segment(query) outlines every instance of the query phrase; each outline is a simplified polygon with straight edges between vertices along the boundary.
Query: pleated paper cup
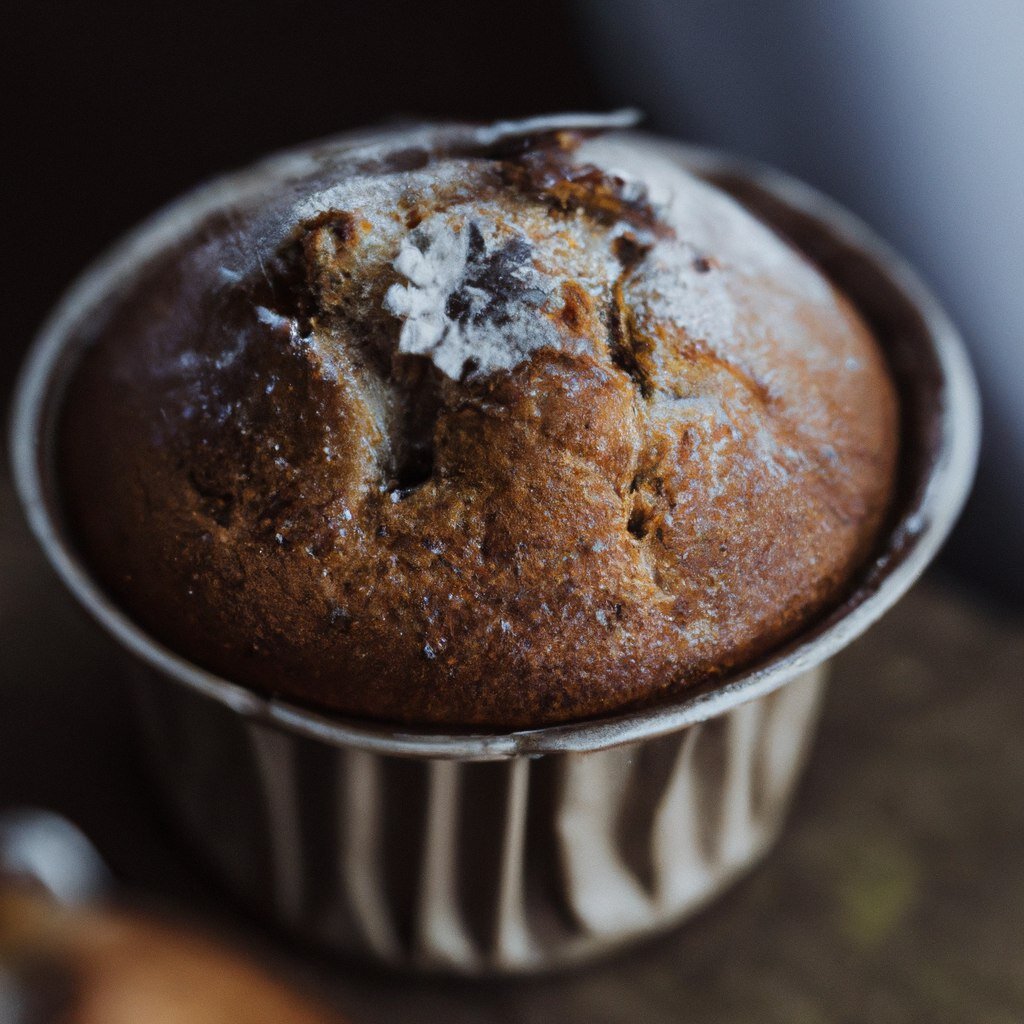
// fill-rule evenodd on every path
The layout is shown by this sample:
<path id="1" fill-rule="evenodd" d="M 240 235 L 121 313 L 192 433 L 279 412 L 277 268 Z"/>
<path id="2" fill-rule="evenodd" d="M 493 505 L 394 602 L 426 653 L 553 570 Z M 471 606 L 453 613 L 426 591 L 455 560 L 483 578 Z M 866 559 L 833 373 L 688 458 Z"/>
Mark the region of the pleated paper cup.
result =
<path id="1" fill-rule="evenodd" d="M 146 259 L 184 234 L 207 211 L 259 178 L 260 169 L 206 186 L 141 227 L 78 282 L 40 333 L 20 381 L 12 430 L 16 481 L 31 524 L 63 582 L 125 649 L 148 750 L 164 797 L 198 853 L 233 895 L 303 937 L 339 954 L 367 956 L 401 967 L 474 975 L 542 970 L 585 960 L 678 923 L 713 898 L 764 855 L 777 835 L 809 749 L 828 659 L 866 629 L 903 594 L 931 560 L 961 509 L 977 459 L 978 411 L 973 379 L 957 333 L 908 267 L 854 219 L 813 190 L 775 172 L 736 162 L 715 152 L 662 143 L 665 152 L 734 195 L 792 240 L 849 296 L 873 329 L 889 360 L 901 397 L 901 459 L 894 513 L 878 549 L 842 605 L 770 657 L 714 686 L 697 687 L 657 707 L 568 725 L 502 734 L 442 733 L 350 720 L 265 697 L 204 671 L 156 643 L 109 600 L 80 559 L 64 521 L 54 463 L 54 424 L 76 353 L 75 328 Z"/>

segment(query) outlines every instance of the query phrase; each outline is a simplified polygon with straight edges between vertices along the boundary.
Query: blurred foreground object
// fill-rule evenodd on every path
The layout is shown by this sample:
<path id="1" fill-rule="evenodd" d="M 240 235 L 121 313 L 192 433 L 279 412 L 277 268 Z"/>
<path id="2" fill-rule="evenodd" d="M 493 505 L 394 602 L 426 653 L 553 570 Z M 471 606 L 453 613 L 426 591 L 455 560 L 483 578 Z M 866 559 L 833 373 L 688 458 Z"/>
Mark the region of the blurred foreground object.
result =
<path id="1" fill-rule="evenodd" d="M 985 445 L 976 491 L 951 545 L 963 572 L 1020 602 L 1024 597 L 1024 271 L 1024 5 L 1017 0 L 985 0 L 972 4 L 943 0 L 855 0 L 837 5 L 794 0 L 759 6 L 732 0 L 599 0 L 591 5 L 576 0 L 581 27 L 591 36 L 594 67 L 605 75 L 614 102 L 635 102 L 650 113 L 653 126 L 777 164 L 835 195 L 865 217 L 923 270 L 952 311 L 971 348 L 986 404 Z"/>
<path id="2" fill-rule="evenodd" d="M 86 839 L 66 821 L 44 812 L 20 812 L 0 818 L 0 1024 L 301 1024 L 326 1024 L 339 1020 L 324 1009 L 316 1009 L 265 976 L 244 959 L 203 938 L 144 919 L 137 914 L 71 906 L 61 901 L 85 898 L 106 886 L 106 872 Z"/>

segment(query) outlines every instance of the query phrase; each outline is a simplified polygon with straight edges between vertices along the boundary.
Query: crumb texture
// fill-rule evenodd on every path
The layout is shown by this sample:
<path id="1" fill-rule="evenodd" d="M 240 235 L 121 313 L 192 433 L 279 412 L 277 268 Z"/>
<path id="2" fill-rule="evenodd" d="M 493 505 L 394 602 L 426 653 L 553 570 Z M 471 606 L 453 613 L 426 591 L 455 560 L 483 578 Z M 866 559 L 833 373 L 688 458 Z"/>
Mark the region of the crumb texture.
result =
<path id="1" fill-rule="evenodd" d="M 411 128 L 327 143 L 268 162 L 238 177 L 80 329 L 87 347 L 69 389 L 62 425 L 62 474 L 71 517 L 92 568 L 129 611 L 161 641 L 236 682 L 344 713 L 410 723 L 499 728 L 540 726 L 649 702 L 748 662 L 792 636 L 839 597 L 870 549 L 888 505 L 897 448 L 896 398 L 878 346 L 847 301 L 804 258 L 727 196 L 687 172 L 654 142 L 626 134 L 594 137 L 599 118 L 490 126 Z"/>

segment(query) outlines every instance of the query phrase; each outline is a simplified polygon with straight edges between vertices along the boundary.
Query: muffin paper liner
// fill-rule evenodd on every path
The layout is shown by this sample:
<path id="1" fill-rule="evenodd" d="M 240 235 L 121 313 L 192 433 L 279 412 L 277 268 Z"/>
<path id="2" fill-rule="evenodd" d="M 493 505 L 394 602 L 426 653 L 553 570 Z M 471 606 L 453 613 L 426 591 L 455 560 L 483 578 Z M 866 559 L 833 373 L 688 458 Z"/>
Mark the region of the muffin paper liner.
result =
<path id="1" fill-rule="evenodd" d="M 709 151 L 665 142 L 663 152 L 733 194 L 798 245 L 852 300 L 879 338 L 901 395 L 901 461 L 892 519 L 875 554 L 838 608 L 761 662 L 716 684 L 694 687 L 658 706 L 578 723 L 513 733 L 449 734 L 348 720 L 256 694 L 193 665 L 152 640 L 109 599 L 82 564 L 62 517 L 54 455 L 54 423 L 76 354 L 67 349 L 77 326 L 149 256 L 170 244 L 213 207 L 272 172 L 303 161 L 301 150 L 193 192 L 135 231 L 78 281 L 40 332 L 19 382 L 12 434 L 14 476 L 31 525 L 64 583 L 127 651 L 148 752 L 161 790 L 192 846 L 233 894 L 306 940 L 335 951 L 418 969 L 471 975 L 541 970 L 584 960 L 685 919 L 759 859 L 777 834 L 810 743 L 828 658 L 857 637 L 908 589 L 937 551 L 959 513 L 973 475 L 979 437 L 976 388 L 958 335 L 934 300 L 898 257 L 834 203 L 786 176 Z"/>
<path id="2" fill-rule="evenodd" d="M 370 954 L 393 965 L 471 973 L 531 970 L 579 961 L 644 933 L 667 927 L 701 906 L 759 858 L 776 835 L 812 736 L 824 675 L 820 665 L 760 700 L 665 736 L 597 751 L 520 757 L 487 762 L 395 757 L 329 744 L 236 714 L 156 674 L 138 681 L 142 719 L 164 794 L 203 859 L 239 899 L 278 919 L 302 936 L 347 954 Z"/>

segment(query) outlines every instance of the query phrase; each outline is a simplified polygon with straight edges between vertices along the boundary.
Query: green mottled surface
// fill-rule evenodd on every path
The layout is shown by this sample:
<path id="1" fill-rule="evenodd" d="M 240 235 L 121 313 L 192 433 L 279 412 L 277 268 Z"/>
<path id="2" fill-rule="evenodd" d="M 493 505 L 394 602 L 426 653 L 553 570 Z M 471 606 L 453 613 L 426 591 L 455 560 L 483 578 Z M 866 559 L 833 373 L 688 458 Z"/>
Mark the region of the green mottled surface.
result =
<path id="1" fill-rule="evenodd" d="M 811 764 L 783 839 L 764 865 L 688 926 L 629 954 L 573 975 L 497 985 L 423 983 L 351 968 L 337 969 L 286 946 L 221 902 L 172 841 L 152 807 L 132 742 L 129 718 L 118 683 L 106 674 L 108 647 L 58 587 L 15 515 L 9 489 L 0 484 L 0 805 L 34 803 L 58 809 L 85 827 L 134 895 L 212 926 L 250 947 L 300 981 L 326 992 L 356 1022 L 588 1022 L 699 1022 L 703 1024 L 1017 1024 L 1024 1019 L 1024 622 L 986 607 L 932 578 L 921 585 L 886 619 L 838 660 Z"/>

